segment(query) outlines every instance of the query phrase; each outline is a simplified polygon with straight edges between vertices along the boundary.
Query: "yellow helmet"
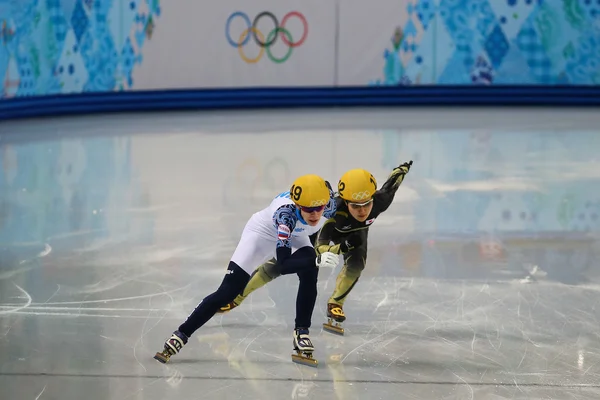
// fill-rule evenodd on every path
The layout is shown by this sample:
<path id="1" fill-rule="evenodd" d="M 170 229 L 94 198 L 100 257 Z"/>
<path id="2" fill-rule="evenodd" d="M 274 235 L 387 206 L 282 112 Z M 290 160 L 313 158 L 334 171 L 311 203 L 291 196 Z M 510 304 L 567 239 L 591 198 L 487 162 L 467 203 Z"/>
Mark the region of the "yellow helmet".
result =
<path id="1" fill-rule="evenodd" d="M 338 192 L 340 197 L 346 201 L 358 203 L 365 202 L 371 199 L 377 189 L 377 182 L 373 175 L 369 172 L 363 169 L 352 169 L 343 174 L 338 183 Z"/>
<path id="2" fill-rule="evenodd" d="M 317 175 L 309 174 L 297 178 L 293 183 L 290 190 L 290 196 L 293 202 L 299 206 L 304 207 L 318 207 L 327 205 L 330 198 L 330 192 L 326 184 L 324 179 Z"/>

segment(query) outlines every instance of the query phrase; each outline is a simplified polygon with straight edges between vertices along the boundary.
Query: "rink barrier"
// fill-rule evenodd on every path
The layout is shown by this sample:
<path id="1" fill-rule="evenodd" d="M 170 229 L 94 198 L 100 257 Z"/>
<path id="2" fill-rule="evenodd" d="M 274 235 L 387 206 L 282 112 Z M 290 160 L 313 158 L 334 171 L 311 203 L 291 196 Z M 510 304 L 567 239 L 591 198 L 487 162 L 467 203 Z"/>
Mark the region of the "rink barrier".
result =
<path id="1" fill-rule="evenodd" d="M 95 93 L 22 97 L 0 100 L 0 120 L 84 114 L 151 111 L 196 110 L 279 108 L 352 107 L 421 106 L 574 106 L 600 106 L 600 86 L 447 86 L 434 85 L 428 86 L 360 87 L 339 87 L 249 88 L 147 91 L 99 92 Z"/>

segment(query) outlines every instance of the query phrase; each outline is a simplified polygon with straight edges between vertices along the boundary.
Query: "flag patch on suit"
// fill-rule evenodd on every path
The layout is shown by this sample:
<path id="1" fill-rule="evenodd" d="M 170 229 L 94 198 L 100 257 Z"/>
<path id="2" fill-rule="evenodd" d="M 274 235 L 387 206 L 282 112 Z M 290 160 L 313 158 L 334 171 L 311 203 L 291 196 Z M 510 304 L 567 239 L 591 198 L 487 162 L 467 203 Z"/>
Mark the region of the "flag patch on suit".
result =
<path id="1" fill-rule="evenodd" d="M 290 238 L 291 234 L 291 232 L 288 226 L 284 225 L 279 225 L 277 231 L 277 235 L 279 240 L 287 240 Z"/>

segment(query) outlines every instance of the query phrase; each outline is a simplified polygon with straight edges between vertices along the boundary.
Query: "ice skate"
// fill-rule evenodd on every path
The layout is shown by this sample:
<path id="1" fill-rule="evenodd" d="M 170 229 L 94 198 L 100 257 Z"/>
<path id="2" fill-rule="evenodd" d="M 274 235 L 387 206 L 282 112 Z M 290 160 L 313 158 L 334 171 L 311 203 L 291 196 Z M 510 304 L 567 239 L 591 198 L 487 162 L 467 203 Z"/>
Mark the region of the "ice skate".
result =
<path id="1" fill-rule="evenodd" d="M 182 333 L 176 330 L 171 337 L 165 342 L 163 351 L 155 354 L 154 358 L 163 364 L 169 361 L 170 357 L 178 353 L 187 342 L 188 338 Z"/>
<path id="2" fill-rule="evenodd" d="M 323 324 L 323 329 L 331 333 L 340 335 L 344 335 L 344 329 L 341 324 L 346 318 L 343 310 L 341 305 L 336 304 L 332 303 L 328 303 L 327 308 L 327 314 L 328 322 Z"/>
<path id="3" fill-rule="evenodd" d="M 301 364 L 315 367 L 318 365 L 318 361 L 313 358 L 313 354 L 314 348 L 311 341 L 309 337 L 309 330 L 304 328 L 298 328 L 294 330 L 293 337 L 293 343 L 296 354 L 292 354 L 292 361 Z"/>

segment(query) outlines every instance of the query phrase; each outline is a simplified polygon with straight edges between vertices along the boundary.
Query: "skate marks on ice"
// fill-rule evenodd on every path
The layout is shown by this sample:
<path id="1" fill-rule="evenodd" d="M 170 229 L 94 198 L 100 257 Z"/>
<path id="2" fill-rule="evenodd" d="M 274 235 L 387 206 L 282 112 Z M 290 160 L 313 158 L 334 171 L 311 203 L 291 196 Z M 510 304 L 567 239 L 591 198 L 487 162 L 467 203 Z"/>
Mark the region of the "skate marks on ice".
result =
<path id="1" fill-rule="evenodd" d="M 401 386 L 404 394 L 414 391 L 414 398 L 422 398 L 419 394 L 432 390 L 444 398 L 469 398 L 487 394 L 493 398 L 527 398 L 533 396 L 549 396 L 553 398 L 592 398 L 598 393 L 597 364 L 600 360 L 596 329 L 598 317 L 596 303 L 580 304 L 597 295 L 599 290 L 592 286 L 572 286 L 551 282 L 545 282 L 523 285 L 518 280 L 507 282 L 438 281 L 422 279 L 374 278 L 357 287 L 355 297 L 345 303 L 349 318 L 346 322 L 347 335 L 341 338 L 312 328 L 311 337 L 316 347 L 315 356 L 319 361 L 318 377 L 311 380 L 315 385 L 306 385 L 317 399 L 326 392 L 331 384 L 367 386 L 386 385 Z M 258 327 L 234 325 L 230 318 L 244 310 L 247 304 L 222 317 L 220 329 L 227 331 L 232 343 L 245 343 L 244 353 L 254 366 L 265 370 L 270 377 L 252 376 L 241 377 L 231 367 L 231 361 L 224 370 L 211 369 L 211 379 L 234 380 L 269 380 L 269 386 L 282 379 L 294 381 L 297 370 L 291 369 L 287 357 L 290 339 L 288 329 L 278 327 L 268 330 Z M 202 348 L 192 350 L 173 364 L 178 368 L 192 366 L 203 369 L 206 364 L 219 363 L 219 358 L 207 357 Z M 321 292 L 313 322 L 316 326 L 325 316 L 320 307 L 325 300 Z M 205 379 L 193 373 L 184 379 Z"/>
<path id="2" fill-rule="evenodd" d="M 160 246 L 146 246 L 126 249 L 111 246 L 102 248 L 101 254 L 96 254 L 94 249 L 77 249 L 73 252 L 48 257 L 44 264 L 34 270 L 22 270 L 10 279 L 0 279 L 0 315 L 8 312 L 21 315 L 103 318 L 176 319 L 184 318 L 191 303 L 189 292 L 191 287 L 210 276 L 215 282 L 221 278 L 224 268 L 197 266 L 196 250 L 188 246 L 167 249 Z M 25 308 L 22 303 L 23 297 L 13 294 L 15 282 L 28 282 L 19 286 L 24 290 L 29 290 L 34 298 Z M 81 257 L 81 252 L 94 252 L 88 257 Z M 50 252 L 45 252 L 39 256 L 46 256 Z M 204 276 L 197 271 L 203 270 Z M 40 275 L 45 279 L 37 279 Z"/>
<path id="3" fill-rule="evenodd" d="M 311 332 L 319 367 L 314 369 L 292 363 L 289 358 L 292 343 L 291 330 L 284 326 L 267 327 L 250 323 L 241 312 L 246 304 L 203 329 L 169 365 L 162 365 L 151 359 L 152 353 L 172 328 L 173 321 L 159 320 L 164 311 L 143 311 L 155 317 L 145 320 L 125 316 L 119 319 L 49 317 L 16 315 L 22 321 L 36 321 L 39 331 L 53 334 L 27 337 L 30 346 L 47 352 L 41 361 L 28 354 L 22 362 L 7 342 L 19 345 L 18 337 L 29 334 L 25 331 L 11 331 L 7 340 L 0 339 L 0 346 L 10 355 L 1 365 L 0 384 L 17 394 L 18 385 L 32 389 L 28 398 L 35 398 L 47 384 L 42 398 L 55 396 L 66 385 L 75 393 L 90 393 L 88 398 L 130 398 L 165 399 L 198 393 L 198 385 L 202 385 L 202 398 L 215 399 L 224 397 L 245 399 L 286 398 L 365 398 L 365 393 L 374 398 L 396 398 L 400 392 L 403 398 L 514 398 L 593 399 L 599 392 L 597 380 L 599 362 L 597 296 L 600 290 L 591 286 L 579 287 L 543 282 L 524 285 L 517 282 L 491 283 L 377 277 L 362 282 L 345 305 L 348 317 L 345 337 L 335 336 L 320 330 L 321 309 L 326 300 L 321 291 Z M 136 296 L 104 297 L 111 305 L 123 300 L 124 307 L 152 310 L 167 310 L 168 296 L 125 300 Z M 207 283 L 196 283 L 188 293 L 183 287 L 167 291 L 174 299 L 195 298 L 194 293 L 206 289 Z M 276 308 L 252 310 L 269 314 L 283 311 Z M 72 337 L 75 325 L 86 332 Z M 160 307 L 149 304 L 153 298 L 162 303 Z M 15 286 L 14 295 L 24 296 Z M 32 305 L 39 304 L 33 292 Z M 59 359 L 50 368 L 51 357 Z"/>
<path id="4" fill-rule="evenodd" d="M 474 385 L 522 385 L 596 387 L 600 357 L 597 329 L 599 313 L 597 306 L 598 289 L 588 286 L 583 288 L 552 283 L 544 283 L 524 285 L 517 282 L 487 283 L 389 279 L 375 278 L 361 289 L 354 300 L 347 301 L 345 307 L 348 319 L 345 323 L 346 335 L 339 350 L 344 354 L 341 359 L 346 367 L 354 365 L 367 371 L 401 381 L 450 382 Z"/>
<path id="5" fill-rule="evenodd" d="M 37 268 L 41 259 L 49 255 L 53 250 L 49 243 L 45 243 L 41 245 L 24 244 L 21 246 L 14 246 L 10 249 L 4 248 L 0 248 L 0 280 L 7 280 L 25 272 Z"/>
<path id="6" fill-rule="evenodd" d="M 338 337 L 313 329 L 310 334 L 316 347 L 315 356 L 320 362 L 317 374 L 306 386 L 316 398 L 331 392 L 331 385 L 379 386 L 401 386 L 403 393 L 414 393 L 414 398 L 421 398 L 420 393 L 438 392 L 440 398 L 478 398 L 482 396 L 496 396 L 491 398 L 527 398 L 531 396 L 549 396 L 553 398 L 592 398 L 598 393 L 597 366 L 600 360 L 595 326 L 597 322 L 596 304 L 581 305 L 582 301 L 595 296 L 599 290 L 592 287 L 575 287 L 553 283 L 525 285 L 515 282 L 494 283 L 388 279 L 376 278 L 356 289 L 355 300 L 348 300 L 347 337 Z M 223 369 L 211 369 L 211 379 L 230 381 L 234 380 L 269 381 L 268 385 L 297 379 L 284 356 L 289 350 L 290 337 L 287 329 L 244 328 L 231 326 L 223 318 L 222 327 L 231 339 L 225 347 L 243 343 L 245 359 L 254 371 L 264 369 L 265 373 L 246 376 L 233 369 L 232 357 L 227 357 L 228 366 Z M 177 367 L 204 370 L 206 364 L 218 363 L 219 358 L 209 357 L 199 348 L 173 364 Z M 183 379 L 197 380 L 206 378 L 194 374 Z"/>

